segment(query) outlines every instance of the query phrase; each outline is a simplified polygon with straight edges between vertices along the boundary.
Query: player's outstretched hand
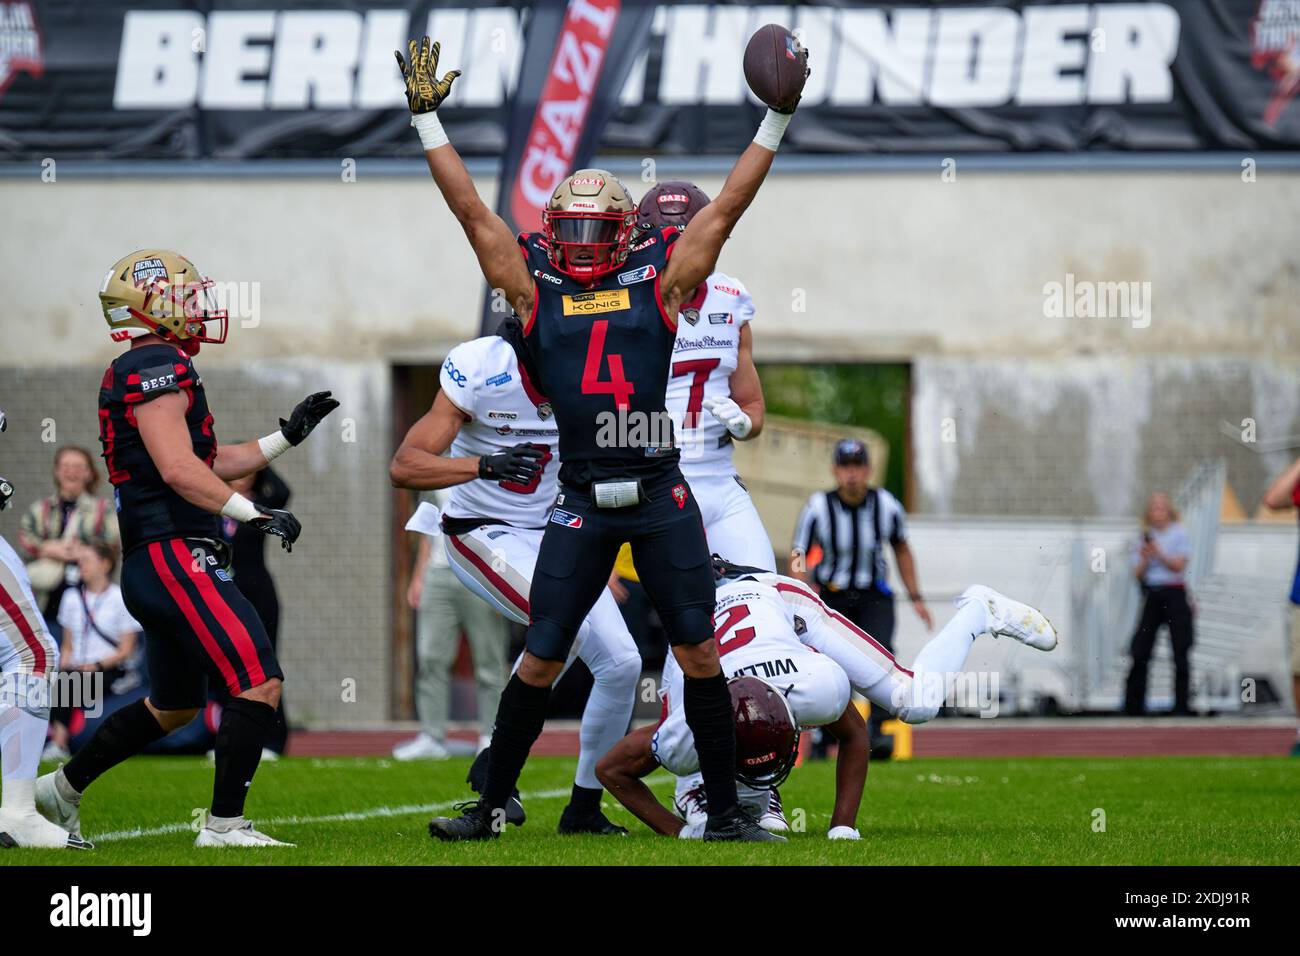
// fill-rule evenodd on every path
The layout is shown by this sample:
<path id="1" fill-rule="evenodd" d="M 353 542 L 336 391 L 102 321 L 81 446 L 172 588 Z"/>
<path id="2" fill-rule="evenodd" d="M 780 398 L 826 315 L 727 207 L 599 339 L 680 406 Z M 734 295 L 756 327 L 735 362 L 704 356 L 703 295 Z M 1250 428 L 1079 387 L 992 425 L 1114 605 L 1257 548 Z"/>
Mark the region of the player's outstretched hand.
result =
<path id="1" fill-rule="evenodd" d="M 408 106 L 413 115 L 435 111 L 449 94 L 453 82 L 462 72 L 458 70 L 449 71 L 439 80 L 436 75 L 440 51 L 440 42 L 431 42 L 426 34 L 418 45 L 414 39 L 409 41 L 409 60 L 405 60 L 399 50 L 394 52 L 406 86 Z"/>
<path id="2" fill-rule="evenodd" d="M 712 416 L 726 427 L 729 433 L 739 439 L 745 439 L 750 433 L 753 426 L 750 418 L 732 398 L 706 398 L 701 404 Z"/>
<path id="3" fill-rule="evenodd" d="M 482 456 L 479 461 L 478 473 L 480 478 L 492 481 L 527 484 L 536 478 L 542 469 L 542 460 L 545 454 L 540 448 L 527 444 L 519 444 L 498 453 Z"/>
<path id="4" fill-rule="evenodd" d="M 293 447 L 299 445 L 324 418 L 338 407 L 340 403 L 333 399 L 331 391 L 322 391 L 310 395 L 295 406 L 288 420 L 280 419 L 281 432 Z"/>
<path id="5" fill-rule="evenodd" d="M 6 479 L 0 476 L 0 511 L 5 510 L 9 505 L 14 493 L 14 489 L 12 484 Z"/>
<path id="6" fill-rule="evenodd" d="M 276 536 L 281 538 L 282 547 L 287 551 L 291 552 L 293 543 L 297 540 L 301 532 L 301 524 L 290 511 L 275 509 L 269 509 L 248 523 L 264 534 Z"/>

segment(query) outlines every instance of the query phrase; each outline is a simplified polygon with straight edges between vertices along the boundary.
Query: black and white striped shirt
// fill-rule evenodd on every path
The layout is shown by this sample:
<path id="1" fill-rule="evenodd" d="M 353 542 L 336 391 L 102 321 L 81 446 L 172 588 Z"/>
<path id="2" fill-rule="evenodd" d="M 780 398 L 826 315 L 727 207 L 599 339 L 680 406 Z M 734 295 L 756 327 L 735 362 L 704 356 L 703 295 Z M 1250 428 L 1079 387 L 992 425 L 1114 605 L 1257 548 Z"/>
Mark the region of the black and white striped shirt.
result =
<path id="1" fill-rule="evenodd" d="M 839 590 L 872 588 L 878 582 L 878 589 L 888 594 L 886 558 L 879 538 L 894 544 L 907 540 L 906 517 L 902 506 L 894 496 L 884 489 L 871 489 L 862 503 L 856 506 L 846 505 L 835 491 L 813 493 L 803 509 L 797 522 L 793 548 L 806 556 L 815 544 L 820 546 L 824 556 L 812 571 L 817 584 Z"/>

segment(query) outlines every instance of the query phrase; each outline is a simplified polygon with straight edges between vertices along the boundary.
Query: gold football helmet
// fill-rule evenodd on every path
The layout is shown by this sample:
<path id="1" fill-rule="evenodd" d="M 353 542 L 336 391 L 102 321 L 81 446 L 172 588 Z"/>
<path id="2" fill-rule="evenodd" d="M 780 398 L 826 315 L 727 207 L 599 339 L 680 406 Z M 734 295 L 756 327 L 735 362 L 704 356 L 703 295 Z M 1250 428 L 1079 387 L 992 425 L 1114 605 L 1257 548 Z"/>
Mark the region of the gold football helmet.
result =
<path id="1" fill-rule="evenodd" d="M 181 347 L 190 354 L 196 353 L 201 342 L 217 344 L 225 341 L 228 328 L 227 311 L 216 309 L 211 290 L 214 283 L 199 272 L 192 262 L 177 253 L 158 249 L 147 249 L 134 252 L 116 262 L 104 278 L 99 294 L 103 313 L 114 341 L 122 341 L 146 333 L 153 333 Z M 208 322 L 218 324 L 215 334 L 209 334 Z"/>
<path id="2" fill-rule="evenodd" d="M 542 214 L 543 231 L 548 243 L 550 259 L 555 268 L 580 281 L 594 281 L 626 262 L 637 217 L 637 208 L 626 188 L 612 173 L 601 169 L 583 169 L 575 172 L 557 187 Z"/>

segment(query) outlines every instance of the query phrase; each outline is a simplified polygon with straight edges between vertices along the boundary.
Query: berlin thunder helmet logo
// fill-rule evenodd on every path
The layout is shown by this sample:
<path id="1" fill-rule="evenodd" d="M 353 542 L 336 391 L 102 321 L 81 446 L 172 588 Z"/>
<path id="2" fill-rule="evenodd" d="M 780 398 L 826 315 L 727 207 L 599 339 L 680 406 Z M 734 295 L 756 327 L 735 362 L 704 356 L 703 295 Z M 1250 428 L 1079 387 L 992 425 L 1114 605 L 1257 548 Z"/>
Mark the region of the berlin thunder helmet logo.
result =
<path id="1" fill-rule="evenodd" d="M 0 2 L 0 95 L 2 95 L 19 72 L 25 72 L 36 78 L 43 76 L 44 68 L 43 41 L 32 4 L 26 0 L 20 2 Z"/>

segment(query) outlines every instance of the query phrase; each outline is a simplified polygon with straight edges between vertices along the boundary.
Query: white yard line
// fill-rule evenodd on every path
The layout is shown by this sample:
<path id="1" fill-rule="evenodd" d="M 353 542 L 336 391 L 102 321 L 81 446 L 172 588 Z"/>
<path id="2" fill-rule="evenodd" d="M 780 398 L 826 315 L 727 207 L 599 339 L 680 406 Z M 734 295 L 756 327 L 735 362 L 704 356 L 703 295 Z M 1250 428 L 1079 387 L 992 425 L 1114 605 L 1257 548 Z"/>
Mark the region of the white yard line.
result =
<path id="1" fill-rule="evenodd" d="M 460 800 L 436 803 L 373 807 L 369 809 L 314 816 L 291 816 L 257 820 L 257 825 L 276 826 L 310 825 L 325 823 L 356 822 L 374 819 L 431 813 L 449 809 Z M 176 823 L 146 828 L 136 828 L 92 835 L 87 838 L 95 843 L 116 842 L 177 833 L 194 832 L 189 823 Z M 520 795 L 522 800 L 539 800 L 554 799 L 570 795 L 571 790 L 567 788 L 525 793 Z"/>

